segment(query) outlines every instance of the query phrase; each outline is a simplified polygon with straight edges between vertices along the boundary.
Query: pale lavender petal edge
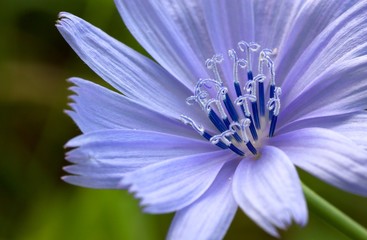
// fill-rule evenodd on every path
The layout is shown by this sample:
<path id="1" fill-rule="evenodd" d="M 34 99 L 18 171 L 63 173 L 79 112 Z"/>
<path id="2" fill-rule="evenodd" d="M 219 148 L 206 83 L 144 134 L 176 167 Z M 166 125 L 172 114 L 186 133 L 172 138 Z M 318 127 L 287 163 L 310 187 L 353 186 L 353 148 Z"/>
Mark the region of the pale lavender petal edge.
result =
<path id="1" fill-rule="evenodd" d="M 171 116 L 177 118 L 183 112 L 195 112 L 195 108 L 187 106 L 185 99 L 192 94 L 192 89 L 186 87 L 160 66 L 151 60 L 128 47 L 82 19 L 75 16 L 69 13 L 62 12 L 56 25 L 61 34 L 83 61 L 103 79 L 129 98 L 131 98 L 147 107 Z"/>
<path id="2" fill-rule="evenodd" d="M 63 169 L 74 176 L 63 177 L 65 181 L 76 185 L 95 188 L 123 188 L 119 184 L 124 174 L 131 172 L 149 165 L 175 158 L 209 152 L 218 150 L 218 148 L 206 141 L 202 141 L 184 137 L 155 132 L 132 130 L 123 130 L 105 130 L 84 134 L 69 141 L 65 146 L 69 148 L 75 148 L 67 152 L 66 159 L 75 165 L 68 166 Z"/>

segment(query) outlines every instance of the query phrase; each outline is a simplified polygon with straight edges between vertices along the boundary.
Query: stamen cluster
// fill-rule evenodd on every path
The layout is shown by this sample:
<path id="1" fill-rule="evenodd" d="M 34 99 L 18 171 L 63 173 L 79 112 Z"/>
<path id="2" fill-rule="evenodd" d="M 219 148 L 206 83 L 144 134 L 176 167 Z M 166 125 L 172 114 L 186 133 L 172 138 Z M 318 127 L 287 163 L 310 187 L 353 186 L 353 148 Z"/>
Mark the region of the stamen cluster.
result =
<path id="1" fill-rule="evenodd" d="M 198 82 L 195 87 L 193 96 L 187 98 L 187 105 L 199 104 L 218 131 L 219 133 L 210 133 L 204 129 L 201 125 L 197 125 L 190 117 L 181 114 L 181 121 L 185 124 L 192 126 L 198 133 L 212 143 L 223 149 L 229 149 L 241 156 L 245 156 L 245 152 L 250 152 L 255 156 L 258 152 L 255 147 L 259 139 L 259 135 L 268 130 L 267 137 L 273 137 L 278 116 L 280 111 L 280 102 L 281 88 L 275 85 L 275 72 L 274 63 L 271 58 L 274 54 L 272 50 L 268 49 L 260 50 L 260 45 L 253 42 L 249 43 L 242 41 L 237 44 L 239 49 L 245 56 L 245 58 L 239 58 L 236 51 L 232 49 L 227 52 L 233 63 L 233 95 L 223 81 L 219 69 L 224 57 L 218 54 L 206 60 L 206 67 L 213 72 L 214 77 L 201 79 Z M 268 100 L 265 107 L 265 79 L 269 79 L 267 85 Z M 239 69 L 247 69 L 247 74 L 240 76 Z M 257 73 L 254 78 L 253 69 L 253 65 L 257 65 Z M 252 60 L 253 56 L 257 51 L 257 62 Z M 234 102 L 232 100 L 235 95 Z"/>

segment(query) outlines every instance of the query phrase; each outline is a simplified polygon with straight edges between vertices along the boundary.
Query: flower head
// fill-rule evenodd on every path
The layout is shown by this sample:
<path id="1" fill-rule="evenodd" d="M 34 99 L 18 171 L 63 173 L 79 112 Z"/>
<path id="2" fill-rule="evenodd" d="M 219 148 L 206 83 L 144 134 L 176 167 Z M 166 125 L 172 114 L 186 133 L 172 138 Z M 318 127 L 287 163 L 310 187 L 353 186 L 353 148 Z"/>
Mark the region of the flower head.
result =
<path id="1" fill-rule="evenodd" d="M 284 229 L 294 222 L 303 226 L 307 221 L 307 210 L 296 166 L 343 190 L 367 196 L 367 142 L 364 136 L 367 125 L 367 69 L 366 42 L 367 34 L 366 1 L 350 1 L 345 3 L 318 1 L 168 1 L 116 0 L 116 4 L 126 25 L 141 44 L 158 63 L 141 55 L 79 18 L 68 13 L 61 13 L 57 28 L 75 51 L 98 75 L 115 88 L 116 92 L 78 78 L 69 79 L 73 83 L 72 110 L 66 111 L 84 133 L 67 143 L 67 147 L 73 148 L 67 155 L 67 160 L 74 164 L 64 169 L 72 175 L 63 178 L 67 182 L 85 187 L 127 189 L 140 199 L 145 211 L 151 213 L 177 212 L 167 236 L 172 239 L 219 239 L 224 236 L 239 206 L 250 218 L 271 235 L 278 236 L 277 228 Z"/>

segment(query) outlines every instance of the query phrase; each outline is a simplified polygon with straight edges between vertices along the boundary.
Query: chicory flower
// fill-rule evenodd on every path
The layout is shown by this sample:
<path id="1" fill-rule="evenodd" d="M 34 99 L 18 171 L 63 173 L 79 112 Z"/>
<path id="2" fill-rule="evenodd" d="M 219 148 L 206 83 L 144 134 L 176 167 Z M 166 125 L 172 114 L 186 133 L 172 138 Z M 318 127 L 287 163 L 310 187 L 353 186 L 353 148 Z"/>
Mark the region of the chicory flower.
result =
<path id="1" fill-rule="evenodd" d="M 157 62 L 143 56 L 81 19 L 69 13 L 61 13 L 57 27 L 65 39 L 85 63 L 117 91 L 111 90 L 79 78 L 69 79 L 73 84 L 69 114 L 82 131 L 82 135 L 69 141 L 66 146 L 72 148 L 65 158 L 73 164 L 64 168 L 72 175 L 63 178 L 67 183 L 94 188 L 127 189 L 140 199 L 144 210 L 149 213 L 176 213 L 168 235 L 170 239 L 219 239 L 223 237 L 239 207 L 262 228 L 273 236 L 278 236 L 277 228 L 285 229 L 293 222 L 304 226 L 307 221 L 307 210 L 296 166 L 335 186 L 352 193 L 367 196 L 367 140 L 365 136 L 367 124 L 367 48 L 367 1 L 347 1 L 342 3 L 335 1 L 252 1 L 248 0 L 222 1 L 175 1 L 115 0 L 116 4 L 126 25 L 139 42 Z"/>

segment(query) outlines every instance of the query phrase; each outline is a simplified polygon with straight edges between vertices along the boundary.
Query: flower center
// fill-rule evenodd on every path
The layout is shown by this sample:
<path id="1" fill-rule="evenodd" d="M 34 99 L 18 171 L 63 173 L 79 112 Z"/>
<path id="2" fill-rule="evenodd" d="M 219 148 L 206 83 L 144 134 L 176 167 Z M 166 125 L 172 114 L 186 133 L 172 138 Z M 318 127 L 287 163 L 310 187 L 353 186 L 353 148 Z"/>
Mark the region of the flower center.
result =
<path id="1" fill-rule="evenodd" d="M 280 109 L 280 102 L 281 88 L 275 85 L 275 72 L 274 63 L 271 57 L 274 53 L 269 49 L 264 49 L 260 50 L 260 45 L 252 42 L 248 43 L 241 40 L 238 44 L 239 51 L 246 57 L 242 58 L 238 57 L 237 52 L 233 49 L 228 51 L 229 57 L 232 61 L 233 70 L 232 75 L 233 87 L 229 88 L 222 80 L 222 76 L 219 71 L 220 65 L 224 59 L 222 55 L 215 55 L 206 61 L 206 67 L 213 72 L 213 78 L 208 78 L 200 79 L 195 87 L 193 96 L 187 98 L 187 105 L 199 104 L 215 127 L 220 133 L 211 133 L 206 130 L 200 125 L 196 124 L 189 116 L 181 115 L 181 121 L 185 124 L 189 125 L 202 136 L 213 144 L 223 149 L 229 149 L 242 157 L 249 153 L 255 155 L 258 153 L 257 149 L 261 144 L 262 137 L 273 137 Z M 253 66 L 257 67 L 257 74 L 254 76 Z M 238 71 L 241 69 L 248 71 L 246 72 Z"/>

